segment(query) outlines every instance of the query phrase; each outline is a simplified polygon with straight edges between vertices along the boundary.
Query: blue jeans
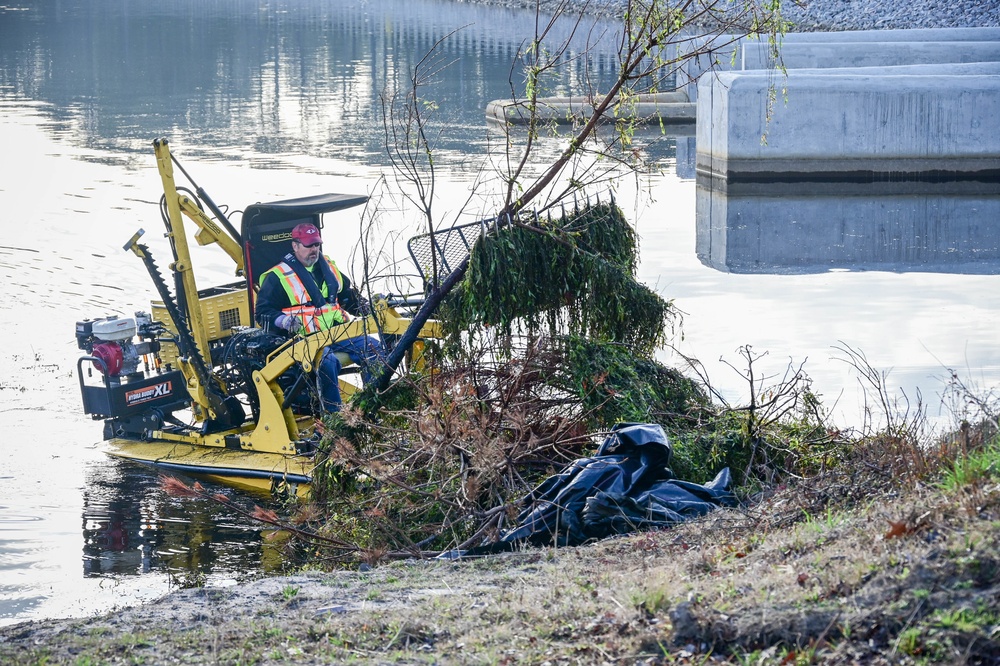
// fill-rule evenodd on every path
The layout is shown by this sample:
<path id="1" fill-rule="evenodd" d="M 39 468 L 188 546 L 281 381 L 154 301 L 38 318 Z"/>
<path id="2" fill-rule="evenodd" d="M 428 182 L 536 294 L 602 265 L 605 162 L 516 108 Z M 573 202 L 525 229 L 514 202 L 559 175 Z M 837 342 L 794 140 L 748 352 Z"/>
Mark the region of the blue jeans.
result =
<path id="1" fill-rule="evenodd" d="M 341 368 L 341 363 L 335 352 L 347 353 L 352 361 L 360 366 L 363 381 L 366 385 L 373 377 L 386 354 L 385 348 L 380 338 L 374 336 L 364 335 L 338 341 L 326 347 L 317 373 L 318 375 L 323 407 L 326 412 L 338 412 L 342 401 L 339 388 L 338 379 Z"/>

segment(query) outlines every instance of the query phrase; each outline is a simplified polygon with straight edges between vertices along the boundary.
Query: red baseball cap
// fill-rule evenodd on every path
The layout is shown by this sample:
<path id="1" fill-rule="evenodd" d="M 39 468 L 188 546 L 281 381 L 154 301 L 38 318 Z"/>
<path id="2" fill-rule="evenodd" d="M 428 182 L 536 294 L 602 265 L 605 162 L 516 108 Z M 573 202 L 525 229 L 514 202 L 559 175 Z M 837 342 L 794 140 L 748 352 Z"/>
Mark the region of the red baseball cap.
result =
<path id="1" fill-rule="evenodd" d="M 316 226 L 311 223 L 301 223 L 294 227 L 291 233 L 292 239 L 306 246 L 323 242 L 319 231 Z"/>

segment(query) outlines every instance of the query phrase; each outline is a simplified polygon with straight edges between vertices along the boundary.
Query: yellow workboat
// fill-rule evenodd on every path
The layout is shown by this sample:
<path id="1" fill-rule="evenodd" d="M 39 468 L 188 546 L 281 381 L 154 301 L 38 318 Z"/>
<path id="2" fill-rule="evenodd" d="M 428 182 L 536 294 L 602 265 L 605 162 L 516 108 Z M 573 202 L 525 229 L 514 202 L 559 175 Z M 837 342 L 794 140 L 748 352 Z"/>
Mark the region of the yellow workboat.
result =
<path id="1" fill-rule="evenodd" d="M 225 449 L 200 445 L 165 441 L 140 441 L 123 438 L 113 438 L 107 442 L 109 455 L 152 465 L 166 472 L 175 472 L 224 484 L 253 494 L 286 497 L 304 497 L 308 495 L 314 463 L 314 455 L 288 455 Z"/>
<path id="2" fill-rule="evenodd" d="M 85 413 L 103 422 L 108 452 L 115 456 L 257 492 L 307 496 L 317 455 L 322 413 L 310 382 L 325 347 L 342 338 L 378 334 L 390 348 L 411 325 L 410 312 L 422 302 L 420 296 L 372 297 L 370 314 L 326 331 L 287 337 L 254 327 L 255 286 L 260 275 L 275 265 L 286 252 L 294 225 L 307 221 L 322 229 L 324 215 L 366 203 L 366 195 L 330 194 L 248 205 L 243 209 L 240 230 L 195 183 L 161 140 L 152 142 L 164 191 L 160 206 L 173 256 L 169 266 L 174 288 L 168 287 L 138 229 L 124 246 L 144 262 L 160 299 L 152 301 L 150 313 L 136 312 L 134 317 L 110 317 L 77 322 L 76 335 L 79 348 L 85 352 L 76 365 Z M 189 250 L 185 218 L 198 228 L 193 238 L 201 245 L 217 245 L 234 264 L 237 282 L 199 290 Z M 439 323 L 426 321 L 405 358 L 411 369 L 421 367 L 424 339 L 439 337 Z M 196 189 L 196 193 L 175 185 L 175 164 Z M 342 375 L 341 392 L 346 400 L 360 388 Z"/>

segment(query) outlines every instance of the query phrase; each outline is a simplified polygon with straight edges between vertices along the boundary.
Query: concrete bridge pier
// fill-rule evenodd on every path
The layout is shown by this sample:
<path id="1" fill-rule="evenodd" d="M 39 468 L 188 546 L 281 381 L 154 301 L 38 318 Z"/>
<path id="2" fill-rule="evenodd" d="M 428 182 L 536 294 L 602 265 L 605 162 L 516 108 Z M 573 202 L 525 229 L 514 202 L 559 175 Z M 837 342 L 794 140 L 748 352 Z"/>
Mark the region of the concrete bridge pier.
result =
<path id="1" fill-rule="evenodd" d="M 764 68 L 766 45 L 743 41 L 737 68 L 701 75 L 697 87 L 697 169 L 699 176 L 728 182 L 809 181 L 875 182 L 897 180 L 943 181 L 948 180 L 1000 181 L 1000 132 L 995 121 L 1000 115 L 1000 29 L 936 30 L 790 35 L 782 51 L 787 74 Z M 768 94 L 777 95 L 769 107 Z"/>

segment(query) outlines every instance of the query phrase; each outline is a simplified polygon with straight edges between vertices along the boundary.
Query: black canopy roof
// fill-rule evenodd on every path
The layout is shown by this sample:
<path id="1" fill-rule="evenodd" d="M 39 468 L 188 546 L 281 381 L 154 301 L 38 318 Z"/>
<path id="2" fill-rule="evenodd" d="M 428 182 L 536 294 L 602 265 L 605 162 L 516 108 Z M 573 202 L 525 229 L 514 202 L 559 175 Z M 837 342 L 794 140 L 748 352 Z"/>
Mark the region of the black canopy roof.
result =
<path id="1" fill-rule="evenodd" d="M 369 199 L 367 195 L 327 193 L 320 195 L 253 204 L 247 207 L 244 212 L 242 224 L 244 236 L 248 229 L 264 224 L 292 220 L 303 221 L 303 218 L 317 217 L 324 213 L 342 210 L 363 204 Z"/>

